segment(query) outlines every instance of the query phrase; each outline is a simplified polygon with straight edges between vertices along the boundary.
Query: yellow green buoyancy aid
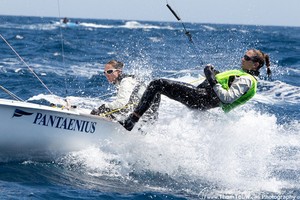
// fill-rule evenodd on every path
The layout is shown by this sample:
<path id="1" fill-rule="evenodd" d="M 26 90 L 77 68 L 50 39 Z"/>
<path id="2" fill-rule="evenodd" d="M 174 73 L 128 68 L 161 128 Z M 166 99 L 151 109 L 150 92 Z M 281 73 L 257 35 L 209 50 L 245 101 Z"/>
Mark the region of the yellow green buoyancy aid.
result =
<path id="1" fill-rule="evenodd" d="M 250 74 L 242 70 L 230 70 L 218 74 L 215 76 L 218 83 L 220 83 L 224 89 L 228 90 L 229 88 L 229 81 L 230 77 L 235 76 L 247 76 L 252 80 L 252 84 L 250 89 L 244 94 L 239 98 L 233 102 L 228 104 L 222 103 L 222 105 L 221 106 L 224 112 L 228 112 L 234 108 L 238 106 L 243 104 L 250 99 L 256 94 L 257 86 L 257 80 Z"/>

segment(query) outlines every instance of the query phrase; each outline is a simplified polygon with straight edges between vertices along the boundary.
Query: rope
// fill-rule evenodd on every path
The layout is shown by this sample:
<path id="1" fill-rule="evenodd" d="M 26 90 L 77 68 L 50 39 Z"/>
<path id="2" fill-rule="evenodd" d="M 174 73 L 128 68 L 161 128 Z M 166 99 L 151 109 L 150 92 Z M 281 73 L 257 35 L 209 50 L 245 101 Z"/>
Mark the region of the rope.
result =
<path id="1" fill-rule="evenodd" d="M 168 1 L 166 1 L 167 4 L 166 5 L 173 15 L 174 15 L 178 22 L 181 22 L 181 24 L 184 30 L 185 34 L 188 38 L 189 41 L 192 45 L 194 51 L 196 55 L 198 60 L 200 63 L 200 65 L 203 65 L 204 63 L 200 57 L 199 58 L 200 52 L 200 51 L 193 41 L 191 33 L 188 31 L 187 30 L 184 23 L 182 22 L 180 17 L 178 15 L 172 8 L 168 3 Z"/>
<path id="2" fill-rule="evenodd" d="M 59 27 L 60 31 L 61 46 L 62 50 L 62 60 L 63 66 L 65 69 L 65 60 L 64 45 L 64 39 L 63 37 L 61 23 Z M 60 2 L 61 1 L 57 0 L 58 9 L 59 21 L 61 18 L 60 3 Z M 64 82 L 65 86 L 65 90 L 66 94 L 68 93 L 67 88 L 67 79 L 65 76 Z"/>
<path id="3" fill-rule="evenodd" d="M 99 116 L 106 117 L 107 117 L 107 116 L 122 110 L 134 105 L 138 104 L 136 103 L 132 103 L 130 104 L 126 104 L 124 107 L 115 109 L 111 111 L 100 114 Z"/>

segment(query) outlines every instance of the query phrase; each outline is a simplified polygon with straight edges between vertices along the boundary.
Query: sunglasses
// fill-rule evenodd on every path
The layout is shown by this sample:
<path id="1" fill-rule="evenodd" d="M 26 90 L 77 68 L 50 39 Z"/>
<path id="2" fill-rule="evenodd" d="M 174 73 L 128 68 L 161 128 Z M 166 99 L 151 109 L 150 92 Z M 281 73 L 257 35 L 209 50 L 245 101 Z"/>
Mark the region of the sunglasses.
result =
<path id="1" fill-rule="evenodd" d="M 252 58 L 247 55 L 243 55 L 245 56 L 243 57 L 245 61 L 252 61 Z"/>
<path id="2" fill-rule="evenodd" d="M 245 61 L 259 62 L 257 61 L 259 60 L 255 57 L 249 57 L 248 55 L 244 55 L 243 57 Z"/>
<path id="3" fill-rule="evenodd" d="M 102 73 L 106 74 L 111 74 L 118 70 L 119 69 L 109 69 L 111 70 L 107 70 Z"/>

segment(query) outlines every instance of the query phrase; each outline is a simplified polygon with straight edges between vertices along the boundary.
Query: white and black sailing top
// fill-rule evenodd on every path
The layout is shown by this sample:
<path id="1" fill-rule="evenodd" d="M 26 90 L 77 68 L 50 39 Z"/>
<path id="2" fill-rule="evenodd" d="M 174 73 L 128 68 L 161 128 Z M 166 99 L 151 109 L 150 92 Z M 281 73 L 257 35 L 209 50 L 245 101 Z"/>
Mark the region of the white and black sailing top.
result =
<path id="1" fill-rule="evenodd" d="M 115 83 L 115 85 L 117 89 L 117 95 L 115 100 L 111 102 L 107 103 L 105 103 L 105 107 L 110 109 L 112 110 L 122 108 L 127 104 L 129 103 L 131 98 L 132 98 L 132 95 L 138 96 L 140 98 L 142 95 L 145 89 L 145 86 L 138 81 L 133 75 L 127 75 L 121 74 L 118 78 Z M 138 90 L 137 88 L 138 86 Z"/>

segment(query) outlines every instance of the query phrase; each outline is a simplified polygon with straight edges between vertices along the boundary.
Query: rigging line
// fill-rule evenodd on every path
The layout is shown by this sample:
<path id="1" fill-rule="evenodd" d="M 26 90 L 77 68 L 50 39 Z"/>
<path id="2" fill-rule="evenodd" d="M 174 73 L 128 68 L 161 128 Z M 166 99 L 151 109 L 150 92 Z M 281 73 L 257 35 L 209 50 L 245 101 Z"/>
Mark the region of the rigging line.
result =
<path id="1" fill-rule="evenodd" d="M 168 75 L 164 76 L 164 78 L 166 78 L 174 76 L 178 74 L 189 73 L 194 71 L 198 71 L 201 70 L 202 72 L 202 69 L 199 69 L 198 66 L 185 70 L 180 70 L 176 72 L 174 72 Z"/>
<path id="2" fill-rule="evenodd" d="M 7 89 L 0 85 L 0 89 L 1 89 L 9 95 L 15 99 L 15 100 L 24 102 L 24 100 L 19 97 Z"/>
<path id="3" fill-rule="evenodd" d="M 16 51 L 8 42 L 2 35 L 1 33 L 0 36 L 2 39 L 11 49 L 17 56 L 27 67 L 40 82 L 48 91 L 50 94 L 54 95 L 50 90 L 45 84 L 31 68 L 24 60 Z"/>
<path id="4" fill-rule="evenodd" d="M 60 33 L 61 44 L 62 52 L 62 59 L 63 67 L 65 70 L 65 60 L 64 45 L 64 40 L 63 36 L 62 31 L 61 21 L 59 23 L 61 24 L 59 25 Z M 58 10 L 59 20 L 61 20 L 60 3 L 60 0 L 57 0 Z M 67 80 L 66 75 L 64 81 L 65 86 L 65 90 L 66 94 L 68 93 L 67 88 Z"/>
<path id="5" fill-rule="evenodd" d="M 181 20 L 181 19 L 178 15 L 172 8 L 168 3 L 168 1 L 166 1 L 167 4 L 166 5 L 171 12 L 175 17 L 177 20 L 177 21 L 181 22 L 183 28 L 186 36 L 187 36 L 190 43 L 191 43 L 195 53 L 197 57 L 199 62 L 200 62 L 200 65 L 203 65 L 204 64 L 202 60 L 199 56 L 200 55 L 200 51 L 197 47 L 192 38 L 192 37 L 191 33 L 187 30 L 185 25 Z"/>

